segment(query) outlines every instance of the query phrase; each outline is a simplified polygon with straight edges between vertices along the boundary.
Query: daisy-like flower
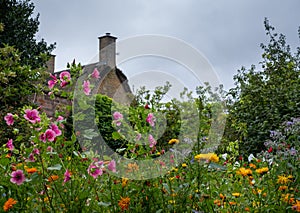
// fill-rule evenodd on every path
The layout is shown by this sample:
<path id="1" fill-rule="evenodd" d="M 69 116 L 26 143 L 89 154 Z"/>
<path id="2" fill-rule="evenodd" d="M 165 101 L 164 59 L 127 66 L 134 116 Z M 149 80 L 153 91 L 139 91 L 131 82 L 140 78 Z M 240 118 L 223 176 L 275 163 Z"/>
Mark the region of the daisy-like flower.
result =
<path id="1" fill-rule="evenodd" d="M 296 202 L 297 203 L 293 204 L 292 209 L 298 212 L 300 212 L 300 200 L 296 200 Z"/>
<path id="2" fill-rule="evenodd" d="M 251 176 L 252 174 L 252 170 L 251 169 L 247 169 L 243 167 L 239 168 L 239 170 L 235 173 L 238 174 L 243 176 L 243 177 L 247 176 Z"/>
<path id="3" fill-rule="evenodd" d="M 283 185 L 288 183 L 289 182 L 290 182 L 289 178 L 287 176 L 283 175 L 279 175 L 278 178 L 277 183 L 282 184 L 283 184 Z"/>
<path id="4" fill-rule="evenodd" d="M 12 208 L 13 208 L 13 204 L 14 205 L 18 202 L 12 198 L 10 198 L 4 203 L 3 210 L 6 212 Z"/>
<path id="5" fill-rule="evenodd" d="M 28 168 L 26 169 L 27 173 L 31 174 L 37 172 L 37 169 L 33 167 L 34 168 Z"/>
<path id="6" fill-rule="evenodd" d="M 17 171 L 13 171 L 11 174 L 11 179 L 9 180 L 13 183 L 18 184 L 16 185 L 21 185 L 25 180 L 25 176 L 22 170 L 15 170 Z"/>
<path id="7" fill-rule="evenodd" d="M 14 119 L 13 114 L 9 113 L 6 113 L 8 114 L 4 117 L 4 121 L 5 120 L 7 125 L 9 126 L 14 124 Z"/>
<path id="8" fill-rule="evenodd" d="M 239 193 L 232 193 L 232 196 L 236 197 L 240 197 L 242 195 Z"/>
<path id="9" fill-rule="evenodd" d="M 199 154 L 194 157 L 195 160 L 205 160 L 214 162 L 218 162 L 219 161 L 219 157 L 214 153 L 209 153 L 205 154 Z"/>
<path id="10" fill-rule="evenodd" d="M 262 168 L 256 169 L 256 172 L 259 174 L 263 174 L 269 171 L 268 167 L 264 167 Z"/>
<path id="11" fill-rule="evenodd" d="M 24 118 L 30 122 L 34 124 L 40 122 L 41 120 L 39 116 L 39 112 L 35 109 L 31 110 L 32 109 L 26 109 L 25 111 Z"/>
<path id="12" fill-rule="evenodd" d="M 59 177 L 58 175 L 51 175 L 48 179 L 49 183 L 50 182 L 54 181 L 60 178 Z"/>
<path id="13" fill-rule="evenodd" d="M 127 210 L 129 209 L 130 199 L 129 197 L 121 197 L 121 198 L 118 203 L 118 204 L 122 211 Z"/>

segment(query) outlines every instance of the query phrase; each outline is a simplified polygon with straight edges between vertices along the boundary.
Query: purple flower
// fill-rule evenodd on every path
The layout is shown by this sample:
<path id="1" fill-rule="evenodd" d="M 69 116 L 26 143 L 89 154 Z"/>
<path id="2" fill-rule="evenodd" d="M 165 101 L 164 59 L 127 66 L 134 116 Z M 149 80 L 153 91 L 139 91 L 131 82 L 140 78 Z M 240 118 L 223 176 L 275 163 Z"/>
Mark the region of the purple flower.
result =
<path id="1" fill-rule="evenodd" d="M 141 139 L 142 135 L 143 134 L 139 133 L 136 135 L 136 141 L 139 141 Z"/>
<path id="2" fill-rule="evenodd" d="M 94 78 L 99 79 L 100 77 L 99 72 L 97 68 L 95 68 L 91 76 Z"/>
<path id="3" fill-rule="evenodd" d="M 85 94 L 86 95 L 90 95 L 91 90 L 90 87 L 90 83 L 87 79 L 87 81 L 84 81 L 83 84 L 83 90 Z"/>
<path id="4" fill-rule="evenodd" d="M 289 150 L 291 156 L 292 155 L 296 155 L 297 154 L 297 150 L 293 147 Z"/>
<path id="5" fill-rule="evenodd" d="M 35 109 L 31 110 L 32 109 L 26 109 L 25 111 L 24 118 L 30 122 L 34 124 L 40 122 L 41 120 L 39 116 L 39 112 Z"/>
<path id="6" fill-rule="evenodd" d="M 14 124 L 14 120 L 13 115 L 14 114 L 8 113 L 7 114 L 4 118 L 4 120 L 5 120 L 7 125 L 9 126 Z"/>
<path id="7" fill-rule="evenodd" d="M 109 163 L 107 168 L 109 168 L 107 169 L 113 172 L 116 172 L 116 164 L 115 160 L 111 160 L 110 163 Z"/>
<path id="8" fill-rule="evenodd" d="M 16 185 L 21 185 L 25 180 L 25 176 L 22 170 L 15 170 L 17 171 L 13 171 L 11 174 L 11 179 L 9 180 L 13 183 L 18 184 Z"/>
<path id="9" fill-rule="evenodd" d="M 61 130 L 59 130 L 58 126 L 56 124 L 52 124 L 50 126 L 51 130 L 52 130 L 55 132 L 55 136 L 60 136 L 62 134 Z"/>
<path id="10" fill-rule="evenodd" d="M 151 148 L 156 145 L 157 142 L 151 134 L 148 136 L 149 144 L 150 142 L 149 147 Z"/>
<path id="11" fill-rule="evenodd" d="M 70 173 L 68 169 L 67 169 L 64 174 L 64 183 L 69 182 L 67 181 L 71 180 L 71 171 Z"/>
<path id="12" fill-rule="evenodd" d="M 13 142 L 12 138 L 11 140 L 10 138 L 6 144 L 6 147 L 11 151 L 14 149 Z"/>
<path id="13" fill-rule="evenodd" d="M 152 125 L 152 128 L 155 124 L 156 119 L 153 114 L 154 113 L 149 113 L 146 119 L 146 122 L 150 124 L 151 127 Z"/>

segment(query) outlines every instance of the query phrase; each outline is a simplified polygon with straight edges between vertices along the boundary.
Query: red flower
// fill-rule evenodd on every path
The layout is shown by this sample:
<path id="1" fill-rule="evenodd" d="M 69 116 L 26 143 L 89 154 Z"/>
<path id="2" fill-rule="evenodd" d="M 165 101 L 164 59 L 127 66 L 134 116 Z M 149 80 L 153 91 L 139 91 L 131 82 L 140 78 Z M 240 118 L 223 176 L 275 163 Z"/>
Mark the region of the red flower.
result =
<path id="1" fill-rule="evenodd" d="M 270 153 L 274 150 L 273 149 L 271 146 L 268 150 L 269 154 Z"/>

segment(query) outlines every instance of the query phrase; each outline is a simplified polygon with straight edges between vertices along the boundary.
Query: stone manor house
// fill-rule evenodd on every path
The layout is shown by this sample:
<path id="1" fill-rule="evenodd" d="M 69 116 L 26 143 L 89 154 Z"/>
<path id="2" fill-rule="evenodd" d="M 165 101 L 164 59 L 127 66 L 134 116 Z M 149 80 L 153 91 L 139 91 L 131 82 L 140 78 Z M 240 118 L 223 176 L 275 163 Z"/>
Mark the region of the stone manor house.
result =
<path id="1" fill-rule="evenodd" d="M 102 79 L 100 86 L 97 92 L 112 98 L 116 101 L 122 102 L 127 101 L 128 94 L 131 94 L 131 90 L 128 84 L 127 78 L 124 74 L 120 69 L 116 67 L 116 37 L 110 35 L 110 33 L 107 33 L 103 36 L 99 37 L 99 61 L 92 64 L 88 64 L 83 66 L 83 70 L 89 73 L 96 67 L 99 71 Z M 54 116 L 55 110 L 59 109 L 63 106 L 72 104 L 71 102 L 61 97 L 57 97 L 53 100 L 46 94 L 44 95 L 39 95 L 34 98 L 34 102 L 42 107 L 42 109 L 46 112 L 48 116 Z M 54 71 L 55 63 L 55 56 L 52 56 L 47 63 L 48 72 L 54 75 L 59 79 L 59 74 L 63 71 L 70 71 L 68 70 L 64 70 L 56 72 Z"/>

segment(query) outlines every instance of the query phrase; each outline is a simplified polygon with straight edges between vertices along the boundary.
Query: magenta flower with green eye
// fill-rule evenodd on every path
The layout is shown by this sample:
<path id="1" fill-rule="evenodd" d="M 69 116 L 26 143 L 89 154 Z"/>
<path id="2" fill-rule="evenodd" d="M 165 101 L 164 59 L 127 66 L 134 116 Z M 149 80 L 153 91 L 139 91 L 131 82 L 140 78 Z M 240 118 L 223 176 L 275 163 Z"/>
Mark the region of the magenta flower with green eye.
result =
<path id="1" fill-rule="evenodd" d="M 91 75 L 91 77 L 98 79 L 100 78 L 100 76 L 99 72 L 97 68 L 96 67 Z"/>
<path id="2" fill-rule="evenodd" d="M 107 168 L 109 168 L 107 169 L 113 172 L 116 172 L 116 164 L 115 160 L 111 160 L 110 163 L 109 163 Z"/>
<path id="3" fill-rule="evenodd" d="M 146 122 L 150 124 L 151 127 L 152 125 L 152 128 L 155 124 L 156 119 L 153 114 L 154 113 L 149 113 L 146 119 Z"/>

